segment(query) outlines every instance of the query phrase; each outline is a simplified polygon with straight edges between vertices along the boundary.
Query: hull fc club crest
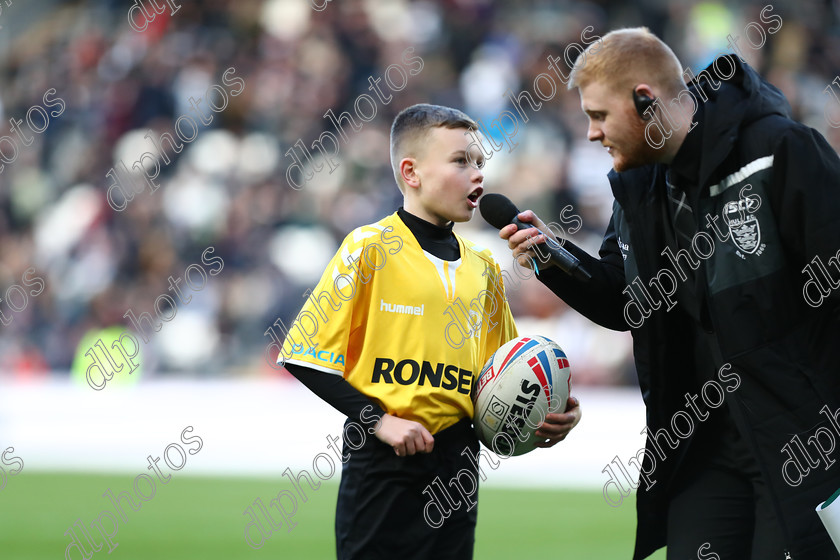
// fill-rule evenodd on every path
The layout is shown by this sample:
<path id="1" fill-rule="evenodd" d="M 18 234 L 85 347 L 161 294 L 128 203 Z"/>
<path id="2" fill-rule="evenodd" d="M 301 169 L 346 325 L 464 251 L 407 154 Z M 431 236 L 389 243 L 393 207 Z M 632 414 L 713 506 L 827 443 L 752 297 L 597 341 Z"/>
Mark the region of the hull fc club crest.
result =
<path id="1" fill-rule="evenodd" d="M 761 204 L 761 199 L 756 195 L 750 195 L 744 196 L 744 191 L 751 189 L 750 185 L 746 185 L 741 191 L 739 200 L 727 202 L 724 206 L 723 211 L 724 221 L 728 226 L 732 241 L 743 254 L 761 254 L 764 246 L 761 242 L 761 231 L 760 224 L 755 214 Z"/>

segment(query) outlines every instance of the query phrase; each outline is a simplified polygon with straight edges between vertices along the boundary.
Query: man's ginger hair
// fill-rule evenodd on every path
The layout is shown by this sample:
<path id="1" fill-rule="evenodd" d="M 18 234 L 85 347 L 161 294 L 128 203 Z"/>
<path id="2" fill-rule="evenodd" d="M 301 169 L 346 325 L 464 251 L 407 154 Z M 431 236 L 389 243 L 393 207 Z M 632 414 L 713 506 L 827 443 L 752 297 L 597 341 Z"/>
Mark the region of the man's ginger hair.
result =
<path id="1" fill-rule="evenodd" d="M 618 91 L 626 90 L 629 94 L 638 83 L 646 83 L 663 88 L 669 95 L 676 95 L 680 90 L 685 89 L 680 62 L 672 50 L 668 46 L 645 27 L 614 30 L 603 36 L 602 40 L 591 44 L 576 61 L 571 73 L 568 85 L 569 89 L 584 87 L 593 82 L 603 83 Z"/>

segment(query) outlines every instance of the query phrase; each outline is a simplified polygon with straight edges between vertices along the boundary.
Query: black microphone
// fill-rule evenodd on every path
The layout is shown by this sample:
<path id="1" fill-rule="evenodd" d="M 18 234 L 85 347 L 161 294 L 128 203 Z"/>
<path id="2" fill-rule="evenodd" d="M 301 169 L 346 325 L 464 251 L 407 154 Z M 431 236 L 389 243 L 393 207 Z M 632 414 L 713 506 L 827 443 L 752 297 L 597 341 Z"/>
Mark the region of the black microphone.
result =
<path id="1" fill-rule="evenodd" d="M 497 193 L 492 193 L 482 196 L 479 202 L 479 209 L 484 220 L 499 230 L 512 223 L 517 225 L 519 230 L 535 228 L 534 225 L 521 222 L 518 218 L 519 211 L 513 203 L 505 196 Z M 580 261 L 568 251 L 552 240 L 547 236 L 548 242 L 536 245 L 539 249 L 548 253 L 548 262 L 559 268 L 576 279 L 585 282 L 591 279 L 591 275 L 581 267 Z"/>

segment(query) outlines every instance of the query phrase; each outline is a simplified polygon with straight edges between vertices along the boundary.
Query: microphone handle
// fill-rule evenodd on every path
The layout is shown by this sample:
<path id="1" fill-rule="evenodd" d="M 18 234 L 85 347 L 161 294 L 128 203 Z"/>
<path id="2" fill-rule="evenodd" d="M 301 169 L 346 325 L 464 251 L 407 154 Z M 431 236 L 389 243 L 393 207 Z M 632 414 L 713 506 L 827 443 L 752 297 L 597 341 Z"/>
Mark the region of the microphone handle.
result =
<path id="1" fill-rule="evenodd" d="M 556 266 L 579 281 L 585 282 L 590 280 L 591 276 L 581 265 L 580 261 L 567 250 L 558 244 L 546 235 L 547 242 L 536 244 L 549 254 L 549 263 Z M 532 224 L 524 223 L 515 216 L 511 223 L 516 224 L 519 230 L 528 229 L 538 229 Z"/>

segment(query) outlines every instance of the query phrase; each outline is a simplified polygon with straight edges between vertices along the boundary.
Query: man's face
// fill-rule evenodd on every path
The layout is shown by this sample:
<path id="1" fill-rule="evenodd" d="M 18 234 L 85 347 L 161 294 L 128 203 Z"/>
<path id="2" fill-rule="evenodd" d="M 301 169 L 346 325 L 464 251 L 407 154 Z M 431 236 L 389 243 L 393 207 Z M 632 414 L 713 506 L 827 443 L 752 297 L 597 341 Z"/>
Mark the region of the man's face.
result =
<path id="1" fill-rule="evenodd" d="M 640 118 L 635 109 L 632 99 L 632 90 L 618 91 L 601 82 L 590 82 L 579 89 L 582 109 L 589 119 L 588 137 L 589 141 L 598 141 L 607 148 L 613 159 L 613 168 L 619 172 L 656 162 L 661 154 L 647 143 L 645 137 L 645 127 L 647 123 Z"/>

